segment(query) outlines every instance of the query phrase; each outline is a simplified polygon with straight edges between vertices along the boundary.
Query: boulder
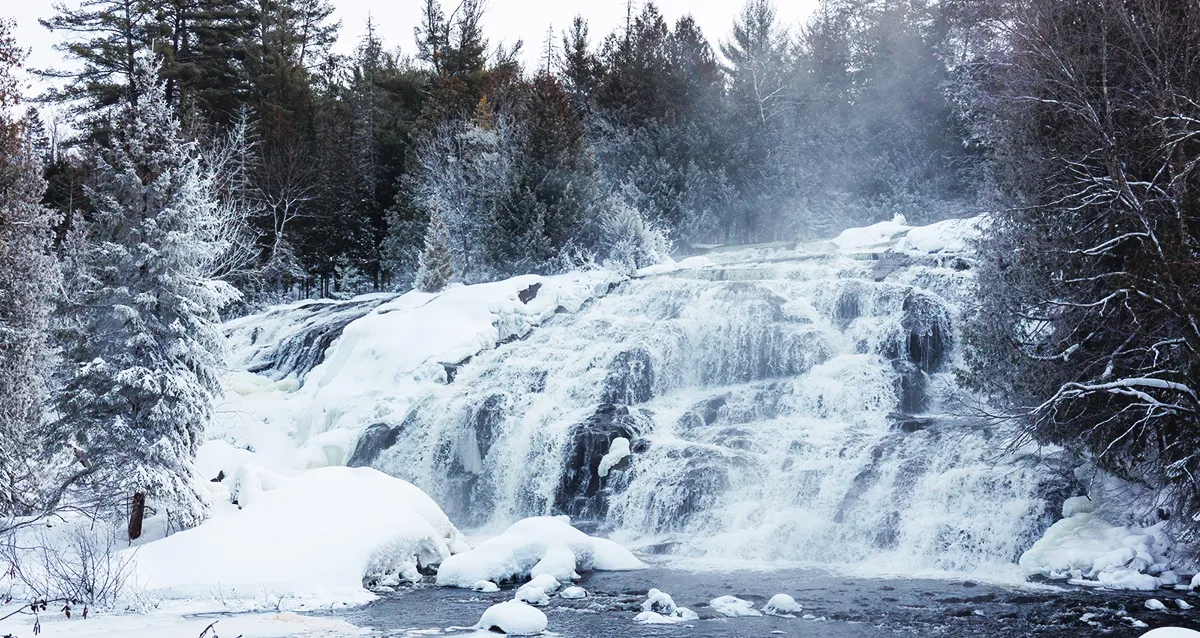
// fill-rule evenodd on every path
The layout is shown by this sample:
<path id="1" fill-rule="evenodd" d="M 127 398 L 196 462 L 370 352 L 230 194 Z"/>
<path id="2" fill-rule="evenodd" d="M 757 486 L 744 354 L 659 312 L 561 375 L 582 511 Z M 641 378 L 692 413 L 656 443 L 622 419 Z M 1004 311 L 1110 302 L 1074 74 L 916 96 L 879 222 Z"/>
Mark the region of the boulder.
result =
<path id="1" fill-rule="evenodd" d="M 371 466 L 383 451 L 395 445 L 402 428 L 401 426 L 378 423 L 368 427 L 361 435 L 350 458 L 347 462 L 347 467 L 362 467 Z"/>

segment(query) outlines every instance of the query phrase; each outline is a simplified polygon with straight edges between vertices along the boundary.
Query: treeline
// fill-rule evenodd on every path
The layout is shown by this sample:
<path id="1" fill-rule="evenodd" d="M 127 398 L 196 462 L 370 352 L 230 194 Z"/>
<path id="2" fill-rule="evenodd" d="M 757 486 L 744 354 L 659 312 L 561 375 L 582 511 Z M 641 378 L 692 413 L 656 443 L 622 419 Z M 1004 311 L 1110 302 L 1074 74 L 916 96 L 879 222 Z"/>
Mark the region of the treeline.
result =
<path id="1" fill-rule="evenodd" d="M 657 260 L 671 247 L 818 237 L 836 228 L 901 213 L 919 221 L 951 216 L 970 206 L 979 161 L 947 91 L 965 45 L 962 0 L 824 0 L 805 25 L 782 25 L 769 0 L 750 0 L 721 42 L 711 41 L 687 15 L 670 24 L 651 2 L 614 33 L 592 38 L 584 17 L 541 44 L 538 68 L 523 68 L 520 47 L 491 46 L 483 30 L 484 2 L 464 0 L 451 8 L 426 0 L 410 55 L 392 47 L 370 22 L 349 57 L 331 52 L 340 29 L 328 0 L 92 0 L 78 10 L 62 9 L 44 24 L 66 39 L 62 50 L 76 65 L 48 73 L 66 84 L 49 97 L 73 106 L 78 139 L 47 143 L 48 206 L 87 217 L 87 171 L 66 147 L 103 142 L 108 134 L 105 110 L 130 90 L 138 50 L 156 55 L 166 98 L 188 137 L 209 146 L 233 133 L 241 170 L 223 195 L 245 207 L 258 254 L 229 276 L 250 294 L 319 296 L 412 286 L 431 230 L 444 229 L 453 279 L 471 282 L 527 272 L 551 272 L 592 260 L 633 267 Z"/>

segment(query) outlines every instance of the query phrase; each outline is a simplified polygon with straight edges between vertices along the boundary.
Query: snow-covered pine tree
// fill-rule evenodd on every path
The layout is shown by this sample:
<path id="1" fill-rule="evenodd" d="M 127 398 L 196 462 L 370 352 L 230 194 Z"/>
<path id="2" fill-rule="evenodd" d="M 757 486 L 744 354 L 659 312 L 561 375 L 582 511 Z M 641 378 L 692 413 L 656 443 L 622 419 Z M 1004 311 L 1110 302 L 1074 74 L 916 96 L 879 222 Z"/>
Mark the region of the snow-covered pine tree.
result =
<path id="1" fill-rule="evenodd" d="M 440 216 L 434 215 L 430 220 L 426 232 L 423 251 L 419 254 L 419 266 L 415 281 L 415 287 L 422 292 L 437 292 L 443 289 L 449 282 L 453 275 L 450 246 L 446 228 Z"/>
<path id="2" fill-rule="evenodd" d="M 218 371 L 221 340 L 216 311 L 238 295 L 229 285 L 207 277 L 214 256 L 225 249 L 219 237 L 218 205 L 210 174 L 201 168 L 194 145 L 183 141 L 156 78 L 154 65 L 143 58 L 134 79 L 134 94 L 109 114 L 113 135 L 110 145 L 91 150 L 93 169 L 87 195 L 95 208 L 68 278 L 63 347 L 70 369 L 57 401 L 59 417 L 51 429 L 50 445 L 60 450 L 77 446 L 90 469 L 89 486 L 117 512 L 134 503 L 129 528 L 131 538 L 141 534 L 140 506 L 147 504 L 168 515 L 171 524 L 186 529 L 205 517 L 206 501 L 194 486 L 193 460 L 220 389 Z"/>
<path id="3" fill-rule="evenodd" d="M 28 504 L 22 493 L 22 471 L 33 452 L 29 434 L 41 421 L 45 405 L 47 375 L 51 358 L 47 337 L 48 319 L 57 282 L 57 264 L 51 253 L 53 213 L 39 204 L 46 185 L 41 176 L 41 167 L 35 147 L 28 143 L 27 131 L 14 112 L 19 98 L 15 73 L 24 56 L 11 37 L 11 23 L 0 20 L 0 516 L 22 513 Z"/>

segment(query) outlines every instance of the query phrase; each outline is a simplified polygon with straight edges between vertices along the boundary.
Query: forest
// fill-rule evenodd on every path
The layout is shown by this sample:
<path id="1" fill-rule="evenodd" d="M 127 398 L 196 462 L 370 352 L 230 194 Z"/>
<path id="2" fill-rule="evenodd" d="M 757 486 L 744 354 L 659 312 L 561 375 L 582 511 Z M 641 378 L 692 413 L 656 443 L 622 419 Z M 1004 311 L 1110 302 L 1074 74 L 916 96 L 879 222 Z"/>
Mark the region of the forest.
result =
<path id="1" fill-rule="evenodd" d="M 1200 3 L 1168 0 L 822 0 L 802 25 L 783 24 L 770 0 L 748 0 L 726 33 L 703 33 L 688 15 L 670 22 L 652 2 L 630 7 L 625 24 L 611 33 L 591 33 L 585 15 L 541 43 L 491 44 L 484 0 L 422 0 L 422 23 L 412 36 L 334 22 L 331 0 L 87 0 L 77 7 L 64 4 L 42 23 L 62 40 L 63 67 L 31 70 L 55 88 L 42 95 L 22 95 L 23 46 L 0 21 L 0 406 L 0 532 L 68 506 L 129 521 L 129 538 L 137 538 L 147 498 L 184 530 L 204 521 L 207 507 L 191 484 L 190 468 L 222 388 L 222 321 L 286 301 L 414 290 L 435 293 L 450 286 L 600 268 L 622 273 L 719 247 L 807 242 L 899 215 L 913 224 L 979 216 L 984 230 L 974 249 L 974 304 L 965 309 L 963 357 L 955 374 L 994 418 L 1020 423 L 1019 441 L 1060 447 L 1155 495 L 1141 497 L 1186 542 L 1200 535 L 1200 68 Z M 353 55 L 334 54 L 338 38 L 356 38 Z M 536 47 L 540 63 L 529 69 L 523 47 Z"/>

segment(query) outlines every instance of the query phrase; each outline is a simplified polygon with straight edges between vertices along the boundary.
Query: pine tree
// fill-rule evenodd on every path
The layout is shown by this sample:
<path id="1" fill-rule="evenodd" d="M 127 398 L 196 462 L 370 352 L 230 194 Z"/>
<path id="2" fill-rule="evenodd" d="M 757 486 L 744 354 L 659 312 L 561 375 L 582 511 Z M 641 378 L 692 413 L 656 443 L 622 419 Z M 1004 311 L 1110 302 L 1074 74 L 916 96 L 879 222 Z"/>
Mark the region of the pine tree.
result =
<path id="1" fill-rule="evenodd" d="M 57 283 L 57 264 L 51 255 L 53 219 L 51 212 L 39 204 L 46 184 L 42 177 L 39 157 L 15 113 L 18 97 L 16 74 L 24 55 L 11 36 L 12 22 L 0 21 L 0 301 L 0 397 L 0 482 L 0 516 L 22 514 L 30 505 L 22 488 L 26 463 L 34 454 L 31 433 L 40 425 L 45 403 L 51 350 L 47 337 L 51 303 Z"/>
<path id="2" fill-rule="evenodd" d="M 437 292 L 443 289 L 449 282 L 453 276 L 453 272 L 449 242 L 445 226 L 440 217 L 435 215 L 431 218 L 425 235 L 424 248 L 419 257 L 419 266 L 415 282 L 416 289 L 425 292 Z"/>
<path id="3" fill-rule="evenodd" d="M 205 515 L 206 503 L 193 484 L 193 460 L 220 389 L 218 370 L 221 341 L 216 310 L 236 296 L 228 285 L 208 279 L 206 270 L 222 250 L 216 216 L 217 203 L 210 177 L 202 169 L 193 145 L 182 141 L 152 64 L 140 59 L 132 88 L 142 97 L 135 103 L 127 100 L 110 114 L 113 144 L 91 149 L 92 177 L 87 191 L 94 210 L 85 230 L 86 240 L 72 258 L 62 342 L 70 366 L 57 400 L 58 419 L 49 430 L 51 450 L 77 446 L 89 461 L 91 486 L 119 512 L 131 498 L 134 506 L 129 528 L 131 539 L 141 534 L 140 508 L 147 503 L 168 514 L 170 522 L 184 528 L 197 524 Z"/>

